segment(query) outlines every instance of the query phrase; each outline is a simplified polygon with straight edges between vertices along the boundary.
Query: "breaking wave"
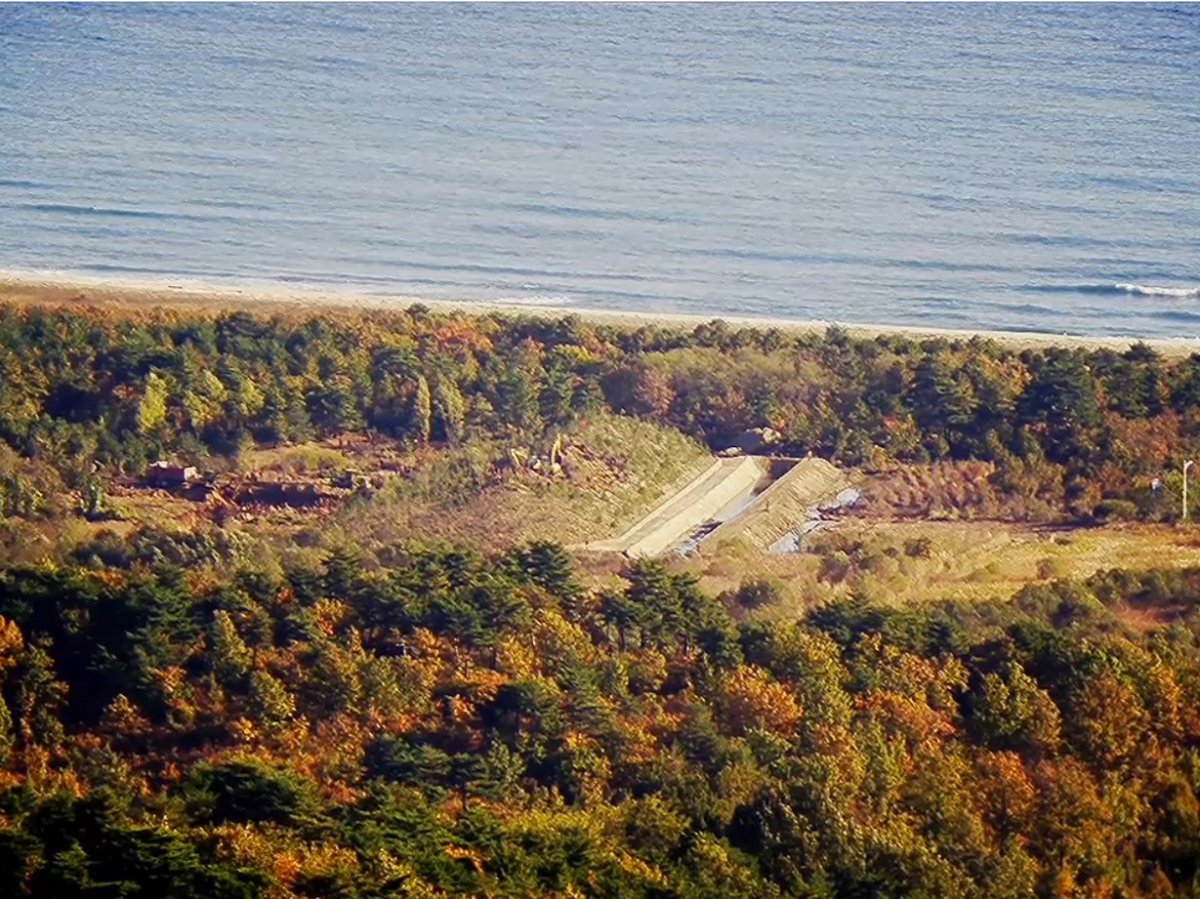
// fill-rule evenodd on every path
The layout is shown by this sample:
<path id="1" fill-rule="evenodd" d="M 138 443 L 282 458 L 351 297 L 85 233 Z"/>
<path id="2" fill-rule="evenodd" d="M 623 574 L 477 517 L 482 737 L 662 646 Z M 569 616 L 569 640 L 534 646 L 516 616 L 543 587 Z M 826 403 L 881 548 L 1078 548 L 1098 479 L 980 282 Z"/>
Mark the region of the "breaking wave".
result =
<path id="1" fill-rule="evenodd" d="M 1147 285 L 1134 283 L 1114 283 L 1110 284 L 1046 285 L 1038 285 L 1034 289 L 1044 293 L 1079 293 L 1104 295 L 1125 294 L 1149 297 L 1163 297 L 1177 299 L 1200 299 L 1200 286 L 1190 287 Z"/>
<path id="2" fill-rule="evenodd" d="M 532 295 L 507 295 L 496 297 L 489 297 L 483 302 L 493 302 L 506 305 L 557 308 L 574 305 L 576 301 L 573 297 L 566 295 L 542 294 L 534 294 Z"/>
<path id="3" fill-rule="evenodd" d="M 1143 296 L 1158 296 L 1184 299 L 1200 298 L 1200 287 L 1178 287 L 1143 285 L 1132 283 L 1119 283 L 1114 286 L 1116 290 L 1131 294 Z"/>

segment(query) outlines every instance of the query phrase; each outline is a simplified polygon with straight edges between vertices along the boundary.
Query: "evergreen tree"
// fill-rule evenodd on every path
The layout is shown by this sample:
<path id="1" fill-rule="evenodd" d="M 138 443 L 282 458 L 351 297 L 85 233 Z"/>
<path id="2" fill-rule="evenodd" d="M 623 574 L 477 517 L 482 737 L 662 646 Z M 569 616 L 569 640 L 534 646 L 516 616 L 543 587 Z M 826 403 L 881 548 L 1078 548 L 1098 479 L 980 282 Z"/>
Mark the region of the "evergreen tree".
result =
<path id="1" fill-rule="evenodd" d="M 145 436 L 152 434 L 165 424 L 167 417 L 167 409 L 170 389 L 168 381 L 155 372 L 151 372 L 146 379 L 142 396 L 137 406 L 136 415 L 136 427 L 139 434 Z"/>
<path id="2" fill-rule="evenodd" d="M 349 380 L 342 376 L 335 375 L 326 383 L 310 388 L 306 395 L 307 410 L 312 422 L 320 432 L 329 435 L 334 435 L 357 432 L 363 430 L 366 424 Z"/>
<path id="3" fill-rule="evenodd" d="M 227 686 L 239 685 L 249 671 L 252 659 L 252 653 L 238 632 L 228 612 L 221 610 L 215 614 L 210 631 L 210 656 L 212 669 L 217 678 Z"/>
<path id="4" fill-rule="evenodd" d="M 1058 745 L 1060 738 L 1060 713 L 1053 701 L 1018 664 L 1010 662 L 1005 665 L 1002 673 L 988 673 L 984 675 L 978 693 L 973 697 L 971 722 L 978 736 L 989 745 L 998 749 L 1020 749 L 1036 752 L 1052 752 Z"/>
<path id="5" fill-rule="evenodd" d="M 573 400 L 576 388 L 575 378 L 569 370 L 557 365 L 547 368 L 538 400 L 538 407 L 541 420 L 548 425 L 564 425 L 570 422 L 574 416 Z"/>
<path id="6" fill-rule="evenodd" d="M 447 443 L 453 447 L 462 443 L 464 436 L 466 404 L 458 387 L 450 377 L 439 374 L 432 387 L 432 404 L 434 416 L 439 425 Z"/>
<path id="7" fill-rule="evenodd" d="M 410 432 L 415 435 L 418 442 L 422 445 L 428 444 L 432 435 L 432 396 L 427 379 L 423 375 L 418 377 L 416 391 L 414 396 L 409 428 Z"/>
<path id="8" fill-rule="evenodd" d="M 528 434 L 538 428 L 540 421 L 538 406 L 538 396 L 536 386 L 530 375 L 523 368 L 511 367 L 504 372 L 497 385 L 494 407 L 504 425 L 512 432 L 519 435 Z"/>
<path id="9" fill-rule="evenodd" d="M 574 618 L 583 593 L 574 575 L 572 562 L 568 553 L 559 544 L 548 541 L 534 541 L 520 554 L 520 563 L 526 575 L 536 584 L 546 589 L 548 593 L 556 597 L 568 612 L 568 617 Z"/>
<path id="10" fill-rule="evenodd" d="M 647 559 L 634 561 L 627 575 L 629 582 L 627 597 L 629 605 L 641 630 L 643 647 L 652 639 L 662 646 L 670 639 L 680 636 L 683 623 L 683 609 L 675 580 L 660 560 Z"/>
<path id="11" fill-rule="evenodd" d="M 0 769 L 7 765 L 15 741 L 14 724 L 10 710 L 2 694 L 0 694 Z"/>
<path id="12" fill-rule="evenodd" d="M 61 714 L 68 695 L 68 686 L 56 678 L 52 658 L 43 646 L 34 644 L 27 647 L 23 655 L 17 678 L 17 710 L 19 715 L 21 740 L 24 745 L 36 744 L 49 749 L 57 748 L 66 736 Z"/>
<path id="13" fill-rule="evenodd" d="M 265 730 L 269 732 L 278 730 L 286 725 L 295 714 L 295 700 L 279 680 L 266 671 L 257 670 L 250 673 L 249 682 L 248 709 L 254 721 Z"/>
<path id="14" fill-rule="evenodd" d="M 1101 420 L 1093 379 L 1077 353 L 1057 349 L 1049 352 L 1035 369 L 1033 377 L 1018 400 L 1018 413 L 1022 422 L 1033 426 L 1042 433 L 1042 442 L 1050 461 L 1064 463 L 1076 461 L 1093 451 L 1093 432 Z"/>
<path id="15" fill-rule="evenodd" d="M 974 421 L 974 405 L 967 386 L 960 381 L 957 372 L 940 355 L 931 354 L 922 358 L 917 367 L 909 403 L 917 423 L 927 434 L 925 444 L 935 458 L 950 453 L 961 456 L 966 448 L 964 442 L 965 432 Z"/>
<path id="16" fill-rule="evenodd" d="M 471 753 L 457 753 L 450 757 L 446 776 L 448 785 L 458 794 L 462 812 L 467 812 L 470 794 L 476 790 L 477 786 L 485 777 L 487 773 L 487 768 L 481 756 Z"/>

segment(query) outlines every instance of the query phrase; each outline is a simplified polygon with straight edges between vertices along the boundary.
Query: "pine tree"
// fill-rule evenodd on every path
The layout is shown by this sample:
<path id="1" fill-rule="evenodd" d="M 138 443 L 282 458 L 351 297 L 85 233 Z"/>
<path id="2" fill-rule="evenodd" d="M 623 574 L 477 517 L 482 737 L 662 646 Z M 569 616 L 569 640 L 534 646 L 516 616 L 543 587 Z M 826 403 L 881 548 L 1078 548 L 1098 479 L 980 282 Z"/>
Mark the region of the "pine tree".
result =
<path id="1" fill-rule="evenodd" d="M 340 545 L 331 552 L 325 563 L 326 567 L 323 589 L 326 596 L 343 599 L 352 597 L 356 592 L 361 580 L 362 556 L 350 546 Z"/>
<path id="2" fill-rule="evenodd" d="M 275 731 L 283 727 L 295 714 L 295 700 L 279 680 L 266 671 L 255 671 L 250 674 L 248 708 L 255 722 L 268 732 Z"/>
<path id="3" fill-rule="evenodd" d="M 1051 461 L 1066 463 L 1087 453 L 1091 448 L 1091 432 L 1101 423 L 1094 379 L 1079 356 L 1068 351 L 1056 349 L 1049 352 L 1046 358 L 1036 369 L 1033 378 L 1022 393 L 1018 403 L 1019 419 L 1044 431 L 1042 442 L 1047 456 Z"/>
<path id="4" fill-rule="evenodd" d="M 442 428 L 446 440 L 452 447 L 460 444 L 464 438 L 465 420 L 465 402 L 459 389 L 452 379 L 440 375 L 434 382 L 432 400 L 434 413 Z"/>
<path id="5" fill-rule="evenodd" d="M 0 768 L 7 765 L 14 742 L 13 722 L 11 713 L 2 695 L 0 695 Z"/>
<path id="6" fill-rule="evenodd" d="M 360 672 L 363 694 L 363 713 L 387 717 L 394 714 L 404 706 L 404 692 L 393 660 L 371 655 L 364 663 Z"/>
<path id="7" fill-rule="evenodd" d="M 56 678 L 53 661 L 49 653 L 41 645 L 31 645 L 24 653 L 18 681 L 17 701 L 21 722 L 21 733 L 23 744 L 36 743 L 46 748 L 54 749 L 64 740 L 65 732 L 60 713 L 66 702 L 68 686 Z"/>
<path id="8" fill-rule="evenodd" d="M 169 394 L 169 384 L 154 371 L 147 376 L 143 395 L 137 406 L 136 419 L 138 433 L 144 436 L 152 433 L 165 423 L 167 415 L 167 406 Z"/>
<path id="9" fill-rule="evenodd" d="M 280 418 L 281 434 L 285 439 L 297 442 L 302 442 L 312 439 L 314 432 L 312 421 L 308 411 L 307 405 L 302 394 L 295 391 L 289 391 L 286 396 Z"/>
<path id="10" fill-rule="evenodd" d="M 606 626 L 615 630 L 617 647 L 621 652 L 625 652 L 628 630 L 637 622 L 637 613 L 630 599 L 623 593 L 606 592 L 601 596 L 599 607 L 601 616 Z"/>
<path id="11" fill-rule="evenodd" d="M 1060 732 L 1060 714 L 1051 697 L 1015 662 L 1007 662 L 1001 673 L 985 673 L 971 705 L 971 724 L 979 738 L 997 749 L 1013 749 L 1036 752 L 1050 752 L 1058 745 Z"/>
<path id="12" fill-rule="evenodd" d="M 212 670 L 219 680 L 227 686 L 232 686 L 240 682 L 249 671 L 252 658 L 252 654 L 239 634 L 228 612 L 221 610 L 216 613 L 210 633 L 210 649 Z"/>
<path id="13" fill-rule="evenodd" d="M 626 593 L 629 604 L 641 629 L 642 648 L 649 645 L 650 638 L 656 640 L 660 647 L 673 638 L 679 636 L 682 620 L 682 609 L 676 583 L 663 563 L 657 560 L 639 559 L 633 563 L 627 576 L 630 582 Z"/>
<path id="14" fill-rule="evenodd" d="M 366 656 L 356 636 L 347 647 L 330 640 L 322 640 L 317 644 L 307 684 L 307 691 L 318 715 L 332 715 L 344 712 L 359 713 L 363 692 L 362 669 Z"/>
<path id="15" fill-rule="evenodd" d="M 456 753 L 450 757 L 446 780 L 449 784 L 458 794 L 463 812 L 467 811 L 470 794 L 476 790 L 477 783 L 485 778 L 487 772 L 485 762 L 477 755 L 469 753 Z"/>
<path id="16" fill-rule="evenodd" d="M 483 769 L 477 790 L 480 794 L 496 800 L 504 800 L 517 790 L 526 767 L 524 759 L 502 743 L 497 742 L 492 745 L 483 759 Z"/>
<path id="17" fill-rule="evenodd" d="M 542 387 L 538 397 L 538 406 L 541 419 L 548 424 L 564 425 L 573 419 L 572 401 L 575 389 L 575 379 L 569 369 L 556 365 L 546 370 Z"/>
<path id="18" fill-rule="evenodd" d="M 366 425 L 353 390 L 353 386 L 349 379 L 343 376 L 336 375 L 324 383 L 309 390 L 306 395 L 307 410 L 312 421 L 322 433 L 329 435 L 337 435 L 361 431 Z"/>
<path id="19" fill-rule="evenodd" d="M 422 446 L 429 443 L 432 433 L 432 397 L 428 381 L 424 376 L 420 376 L 417 381 L 417 386 L 413 402 L 410 426 L 410 432 L 415 434 L 418 441 Z"/>
<path id="20" fill-rule="evenodd" d="M 558 544 L 551 541 L 533 541 L 521 555 L 522 568 L 529 579 L 557 598 L 570 613 L 581 597 L 582 589 L 575 578 L 569 554 Z"/>
<path id="21" fill-rule="evenodd" d="M 518 434 L 524 434 L 532 431 L 540 424 L 539 415 L 537 386 L 527 372 L 520 368 L 511 368 L 501 378 L 496 387 L 496 398 L 495 407 L 501 419 L 511 432 Z"/>
<path id="22" fill-rule="evenodd" d="M 909 400 L 916 422 L 923 431 L 927 432 L 926 445 L 938 455 L 957 450 L 961 452 L 964 431 L 969 428 L 974 419 L 974 405 L 967 386 L 962 383 L 951 365 L 939 355 L 930 355 L 923 358 L 916 369 L 913 388 Z"/>

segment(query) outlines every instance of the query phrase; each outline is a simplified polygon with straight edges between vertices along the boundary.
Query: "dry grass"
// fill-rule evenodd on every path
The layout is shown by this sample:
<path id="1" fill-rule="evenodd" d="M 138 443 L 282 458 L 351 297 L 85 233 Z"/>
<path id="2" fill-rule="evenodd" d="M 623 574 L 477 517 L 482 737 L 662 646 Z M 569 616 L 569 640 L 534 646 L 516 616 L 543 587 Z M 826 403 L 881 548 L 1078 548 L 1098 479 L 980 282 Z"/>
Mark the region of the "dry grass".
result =
<path id="1" fill-rule="evenodd" d="M 1200 528 L 1159 525 L 1129 525 L 1068 529 L 1054 529 L 999 522 L 922 522 L 910 521 L 870 522 L 849 518 L 826 530 L 813 543 L 818 552 L 766 557 L 744 544 L 724 543 L 717 552 L 677 563 L 698 576 L 705 589 L 716 592 L 735 589 L 747 576 L 774 578 L 781 586 L 782 601 L 757 613 L 776 618 L 794 617 L 823 602 L 856 594 L 881 603 L 904 606 L 951 599 L 970 601 L 1008 599 L 1026 584 L 1060 578 L 1083 579 L 1104 568 L 1146 569 L 1155 567 L 1178 568 L 1195 565 L 1200 558 Z"/>
<path id="2" fill-rule="evenodd" d="M 555 476 L 525 471 L 512 474 L 468 496 L 442 497 L 432 488 L 419 495 L 403 492 L 354 504 L 333 523 L 332 537 L 344 537 L 366 544 L 380 544 L 413 537 L 468 542 L 488 548 L 499 548 L 529 539 L 552 539 L 567 545 L 581 543 L 623 530 L 663 497 L 695 477 L 711 460 L 705 448 L 675 431 L 630 418 L 601 415 L 590 420 L 565 442 L 563 475 Z"/>
<path id="3" fill-rule="evenodd" d="M 884 470 L 874 472 L 863 490 L 864 504 L 858 513 L 869 518 L 950 521 L 965 519 L 996 520 L 1049 521 L 1058 517 L 1062 489 L 1053 495 L 1028 495 L 1017 497 L 1003 494 L 990 482 L 996 468 L 992 463 L 980 461 L 942 461 L 929 464 L 890 463 Z"/>
<path id="4" fill-rule="evenodd" d="M 705 447 L 677 432 L 630 418 L 599 414 L 566 438 L 561 474 L 497 468 L 510 447 L 498 443 L 476 444 L 453 450 L 408 451 L 392 441 L 351 438 L 286 447 L 253 449 L 241 455 L 237 466 L 241 476 L 262 475 L 265 480 L 323 481 L 333 473 L 350 469 L 368 475 L 377 486 L 369 493 L 312 509 L 260 504 L 236 509 L 222 521 L 225 529 L 261 538 L 282 550 L 320 552 L 347 541 L 371 548 L 415 539 L 462 542 L 488 549 L 502 549 L 529 539 L 551 539 L 569 545 L 609 535 L 635 521 L 664 496 L 691 480 L 712 460 Z M 0 554 L 9 559 L 39 558 L 109 531 L 125 537 L 139 528 L 205 530 L 216 522 L 217 504 L 195 501 L 160 490 L 112 484 L 109 490 L 109 505 L 120 514 L 109 520 L 92 522 L 71 518 L 6 525 L 0 532 Z"/>
<path id="5" fill-rule="evenodd" d="M 797 618 L 808 609 L 819 605 L 835 594 L 819 581 L 820 559 L 815 554 L 768 555 L 743 540 L 733 539 L 721 542 L 716 548 L 686 559 L 673 559 L 672 566 L 696 575 L 702 590 L 713 595 L 734 591 L 745 581 L 751 579 L 768 579 L 777 585 L 780 597 L 777 603 L 759 610 L 756 614 L 782 618 Z"/>
<path id="6" fill-rule="evenodd" d="M 1027 583 L 1058 578 L 1084 578 L 1103 568 L 1181 567 L 1196 563 L 1200 532 L 1157 525 L 1062 529 L 1048 529 L 997 523 L 939 522 L 909 522 L 878 525 L 846 525 L 843 535 L 866 540 L 868 557 L 882 555 L 895 565 L 880 563 L 867 571 L 866 587 L 880 598 L 905 603 L 944 598 L 977 599 L 1005 598 Z M 906 556 L 904 546 L 926 537 L 931 551 L 928 558 Z M 897 560 L 885 555 L 889 547 L 901 549 Z"/>
<path id="7" fill-rule="evenodd" d="M 292 475 L 311 474 L 323 472 L 335 472 L 355 467 L 356 461 L 342 449 L 323 443 L 255 449 L 244 454 L 239 461 L 239 468 L 244 471 L 269 471 Z"/>

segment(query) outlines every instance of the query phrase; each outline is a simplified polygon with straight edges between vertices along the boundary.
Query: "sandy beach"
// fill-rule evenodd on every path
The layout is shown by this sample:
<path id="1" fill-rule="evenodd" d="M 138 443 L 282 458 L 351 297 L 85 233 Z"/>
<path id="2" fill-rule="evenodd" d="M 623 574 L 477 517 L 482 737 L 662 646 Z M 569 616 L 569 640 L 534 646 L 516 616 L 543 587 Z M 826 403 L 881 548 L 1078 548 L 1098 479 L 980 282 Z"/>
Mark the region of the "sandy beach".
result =
<path id="1" fill-rule="evenodd" d="M 985 338 L 1016 348 L 1059 346 L 1123 350 L 1135 343 L 1142 343 L 1165 355 L 1177 356 L 1200 352 L 1200 339 L 1180 339 L 1079 336 L 1030 332 L 913 327 L 824 320 L 813 320 L 594 309 L 575 305 L 435 299 L 406 295 L 368 294 L 297 286 L 251 285 L 239 286 L 215 285 L 183 279 L 149 280 L 100 278 L 74 274 L 8 271 L 0 273 L 0 303 L 51 306 L 63 305 L 121 309 L 175 308 L 205 310 L 244 309 L 266 313 L 400 309 L 416 303 L 437 311 L 546 317 L 574 315 L 597 323 L 633 327 L 651 324 L 661 327 L 688 330 L 717 318 L 734 327 L 775 328 L 793 333 L 823 332 L 833 324 L 856 336 L 871 337 L 885 334 L 956 339 Z"/>

